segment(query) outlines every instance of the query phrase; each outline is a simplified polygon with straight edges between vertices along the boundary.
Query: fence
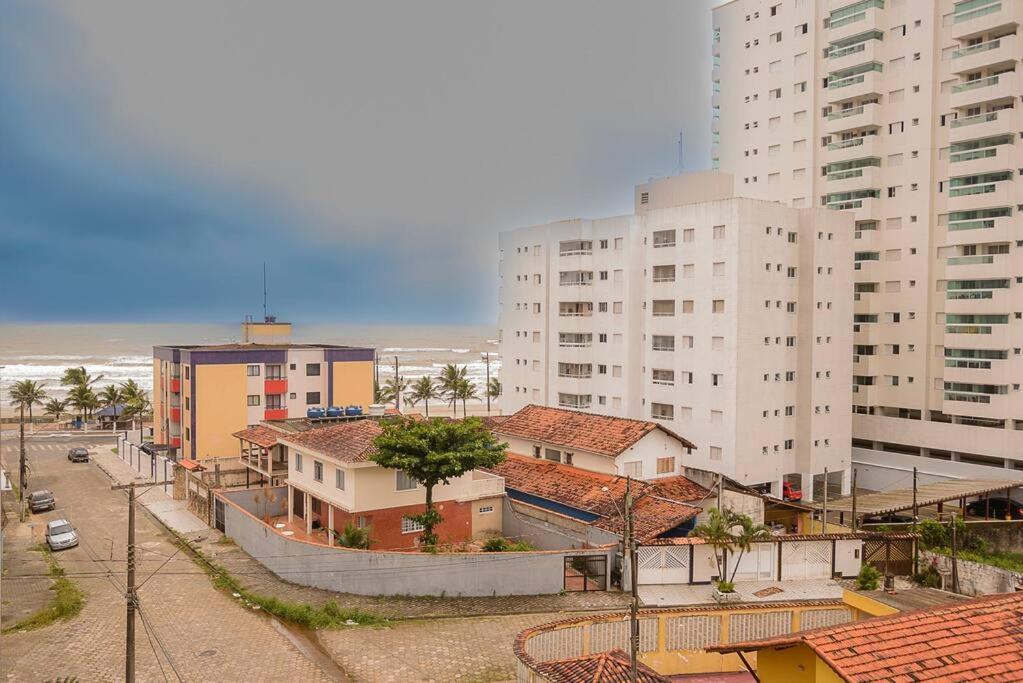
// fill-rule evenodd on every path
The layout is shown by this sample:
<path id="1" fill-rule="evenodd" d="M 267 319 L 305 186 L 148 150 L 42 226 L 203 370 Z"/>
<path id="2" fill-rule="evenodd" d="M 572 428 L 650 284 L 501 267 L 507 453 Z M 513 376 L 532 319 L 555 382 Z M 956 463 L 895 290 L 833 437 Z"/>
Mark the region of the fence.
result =
<path id="1" fill-rule="evenodd" d="M 551 594 L 578 588 L 565 583 L 569 581 L 583 582 L 587 590 L 603 587 L 613 550 L 608 548 L 578 549 L 561 551 L 442 553 L 360 550 L 326 546 L 283 535 L 257 517 L 268 513 L 261 505 L 275 505 L 269 514 L 282 511 L 283 487 L 276 487 L 268 504 L 264 489 L 215 492 L 215 525 L 244 550 L 278 576 L 293 583 L 334 591 L 366 595 L 385 595 L 482 596 Z M 575 572 L 581 558 L 603 558 L 601 565 Z"/>
<path id="2" fill-rule="evenodd" d="M 173 483 L 175 464 L 173 460 L 163 456 L 147 453 L 142 450 L 137 440 L 140 436 L 138 430 L 130 432 L 123 432 L 118 435 L 117 448 L 117 453 L 120 459 L 128 464 L 138 472 L 139 476 L 151 481 L 164 482 L 161 486 L 164 492 L 171 496 L 173 489 Z"/>
<path id="3" fill-rule="evenodd" d="M 854 621 L 857 617 L 852 608 L 839 600 L 735 606 L 696 606 L 666 610 L 640 612 L 639 659 L 662 675 L 701 674 L 745 671 L 744 665 L 735 654 L 719 654 L 704 651 L 710 646 L 775 636 Z M 629 651 L 629 622 L 626 613 L 571 618 L 527 629 L 519 634 L 514 645 L 517 661 L 517 680 L 521 683 L 530 683 L 552 680 L 543 674 L 544 663 L 595 654 L 617 648 Z"/>

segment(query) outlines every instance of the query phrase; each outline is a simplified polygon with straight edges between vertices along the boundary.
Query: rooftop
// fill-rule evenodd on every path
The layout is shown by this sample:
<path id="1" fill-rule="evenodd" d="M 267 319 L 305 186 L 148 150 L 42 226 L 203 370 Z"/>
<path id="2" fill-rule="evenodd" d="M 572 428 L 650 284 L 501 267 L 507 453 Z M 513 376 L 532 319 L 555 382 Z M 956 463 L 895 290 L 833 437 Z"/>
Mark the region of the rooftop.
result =
<path id="1" fill-rule="evenodd" d="M 492 428 L 495 434 L 511 436 L 613 457 L 625 451 L 649 433 L 659 429 L 680 442 L 687 448 L 694 449 L 694 444 L 657 423 L 574 411 L 565 409 L 546 407 L 529 404 Z"/>
<path id="2" fill-rule="evenodd" d="M 278 440 L 299 448 L 305 448 L 346 463 L 366 462 L 369 456 L 374 450 L 374 439 L 382 433 L 382 428 L 376 420 L 363 419 L 349 422 L 343 422 L 307 431 L 279 435 Z"/>
<path id="3" fill-rule="evenodd" d="M 909 590 L 901 590 L 890 593 L 884 590 L 868 591 L 860 591 L 860 594 L 904 612 L 914 610 L 938 607 L 952 603 L 968 600 L 968 597 L 937 589 L 931 588 L 916 587 Z"/>
<path id="4" fill-rule="evenodd" d="M 258 425 L 233 433 L 233 436 L 248 442 L 255 444 L 264 448 L 270 448 L 277 445 L 280 432 L 272 428 L 262 425 Z"/>
<path id="5" fill-rule="evenodd" d="M 940 503 L 991 493 L 1003 493 L 1008 489 L 1023 486 L 1023 481 L 1008 479 L 960 479 L 943 481 L 918 485 L 916 495 L 917 507 L 924 507 Z M 857 493 L 855 506 L 857 515 L 874 515 L 909 510 L 913 508 L 913 488 L 870 493 Z M 853 496 L 828 499 L 827 507 L 830 512 L 851 512 L 853 507 Z M 823 503 L 812 503 L 816 509 L 822 508 Z"/>
<path id="6" fill-rule="evenodd" d="M 940 607 L 920 610 L 758 640 L 710 647 L 710 651 L 731 652 L 805 644 L 844 681 L 912 681 L 935 680 L 980 681 L 1023 679 L 1023 592 L 964 601 Z"/>
<path id="7" fill-rule="evenodd" d="M 630 656 L 621 649 L 615 649 L 608 651 L 574 658 L 545 662 L 537 665 L 537 671 L 553 683 L 629 683 L 631 670 Z M 669 679 L 659 674 L 641 662 L 637 662 L 638 681 L 642 683 L 666 683 Z"/>
<path id="8" fill-rule="evenodd" d="M 304 349 L 314 350 L 319 349 L 367 349 L 368 347 L 313 343 L 298 343 L 284 342 L 282 343 L 231 343 L 211 345 L 156 345 L 155 348 L 210 352 L 225 351 L 250 351 Z"/>

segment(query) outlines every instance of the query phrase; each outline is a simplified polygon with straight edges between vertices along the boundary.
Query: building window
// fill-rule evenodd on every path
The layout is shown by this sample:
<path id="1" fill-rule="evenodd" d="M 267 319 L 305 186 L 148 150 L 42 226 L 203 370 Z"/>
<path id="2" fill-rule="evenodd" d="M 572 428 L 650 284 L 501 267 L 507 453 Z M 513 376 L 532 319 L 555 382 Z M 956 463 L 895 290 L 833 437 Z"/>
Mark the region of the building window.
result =
<path id="1" fill-rule="evenodd" d="M 306 401 L 307 405 L 316 405 L 320 404 L 320 392 L 306 392 Z"/>
<path id="2" fill-rule="evenodd" d="M 487 505 L 485 506 L 480 506 L 478 510 L 478 514 L 486 514 L 494 512 L 494 505 Z"/>
<path id="3" fill-rule="evenodd" d="M 185 430 L 185 441 L 190 441 L 190 428 L 186 427 Z"/>
<path id="4" fill-rule="evenodd" d="M 313 477 L 315 481 L 323 483 L 323 466 L 322 462 L 314 460 L 314 468 Z"/>
<path id="5" fill-rule="evenodd" d="M 636 478 L 642 478 L 642 461 L 631 461 L 623 463 L 623 472 L 625 476 Z"/>
<path id="6" fill-rule="evenodd" d="M 407 517 L 402 517 L 401 528 L 402 534 L 420 533 L 426 528 L 419 522 Z"/>
<path id="7" fill-rule="evenodd" d="M 418 482 L 401 470 L 395 472 L 396 482 L 396 490 L 401 491 L 412 490 L 418 488 Z"/>
<path id="8" fill-rule="evenodd" d="M 722 458 L 722 450 L 720 447 L 712 446 L 710 448 L 710 459 L 716 461 L 720 461 Z"/>
<path id="9" fill-rule="evenodd" d="M 296 451 L 294 460 L 295 462 L 295 468 L 297 472 L 303 472 L 302 454 L 297 452 Z"/>
<path id="10" fill-rule="evenodd" d="M 718 299 L 720 300 L 712 300 L 712 312 L 716 314 L 724 313 L 725 308 L 725 304 L 724 300 Z"/>
<path id="11" fill-rule="evenodd" d="M 656 468 L 657 474 L 670 474 L 674 472 L 675 466 L 675 456 L 670 456 L 668 457 L 658 458 L 656 462 Z"/>
<path id="12" fill-rule="evenodd" d="M 190 367 L 186 366 L 184 370 L 184 379 L 188 380 L 190 377 Z"/>
<path id="13" fill-rule="evenodd" d="M 266 379 L 271 380 L 275 380 L 282 379 L 282 370 L 281 365 L 266 365 Z"/>
<path id="14" fill-rule="evenodd" d="M 260 376 L 260 365 L 247 365 L 247 376 Z"/>
<path id="15" fill-rule="evenodd" d="M 320 376 L 320 363 L 306 363 L 306 376 Z"/>
<path id="16" fill-rule="evenodd" d="M 671 404 L 655 403 L 651 403 L 651 417 L 654 419 L 669 420 L 673 420 L 674 416 L 674 406 Z"/>
<path id="17" fill-rule="evenodd" d="M 545 459 L 556 462 L 561 462 L 561 452 L 555 449 L 545 448 Z"/>
<path id="18" fill-rule="evenodd" d="M 247 395 L 247 406 L 260 406 L 260 395 Z"/>
<path id="19" fill-rule="evenodd" d="M 335 487 L 340 490 L 345 490 L 345 471 L 339 468 L 335 468 Z"/>
<path id="20" fill-rule="evenodd" d="M 279 394 L 266 395 L 266 410 L 279 410 L 283 408 L 282 401 L 282 396 L 283 395 Z"/>
<path id="21" fill-rule="evenodd" d="M 186 411 L 190 410 L 190 397 L 186 396 L 184 399 L 184 407 Z"/>
<path id="22" fill-rule="evenodd" d="M 541 457 L 541 447 L 538 445 L 534 445 L 533 448 L 533 453 L 534 457 L 539 458 Z"/>

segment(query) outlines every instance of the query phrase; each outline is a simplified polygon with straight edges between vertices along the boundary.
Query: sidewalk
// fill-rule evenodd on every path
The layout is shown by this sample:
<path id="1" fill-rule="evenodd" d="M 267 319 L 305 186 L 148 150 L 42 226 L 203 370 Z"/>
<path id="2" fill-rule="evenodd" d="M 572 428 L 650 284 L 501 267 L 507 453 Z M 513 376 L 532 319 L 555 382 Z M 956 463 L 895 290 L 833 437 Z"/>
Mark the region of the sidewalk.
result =
<path id="1" fill-rule="evenodd" d="M 159 519 L 163 524 L 179 533 L 184 534 L 208 530 L 208 525 L 188 510 L 186 501 L 173 499 L 171 495 L 164 492 L 162 486 L 156 486 L 148 489 L 138 495 L 137 501 Z M 141 475 L 113 452 L 101 450 L 91 452 L 91 457 L 97 465 L 116 484 L 126 484 L 132 482 L 143 482 L 152 480 L 147 476 Z"/>

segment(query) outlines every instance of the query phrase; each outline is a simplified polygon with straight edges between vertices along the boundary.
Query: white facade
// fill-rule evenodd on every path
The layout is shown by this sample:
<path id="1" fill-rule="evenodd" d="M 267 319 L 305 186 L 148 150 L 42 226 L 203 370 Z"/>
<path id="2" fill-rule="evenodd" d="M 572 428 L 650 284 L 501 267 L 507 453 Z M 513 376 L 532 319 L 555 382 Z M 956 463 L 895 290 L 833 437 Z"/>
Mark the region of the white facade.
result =
<path id="1" fill-rule="evenodd" d="M 815 205 L 848 211 L 854 215 L 853 436 L 858 447 L 1023 470 L 1023 360 L 1021 356 L 1023 247 L 1020 212 L 1023 194 L 1015 176 L 1023 165 L 1015 158 L 1021 124 L 1015 109 L 1023 88 L 1016 71 L 1023 53 L 1018 30 L 1023 17 L 1023 3 L 1004 0 L 734 0 L 714 9 L 714 165 L 735 173 L 739 192 L 802 206 Z"/>
<path id="2" fill-rule="evenodd" d="M 848 402 L 851 299 L 833 296 L 851 288 L 852 216 L 820 209 L 797 210 L 776 202 L 734 197 L 731 175 L 704 173 L 665 179 L 636 187 L 636 215 L 611 219 L 565 221 L 501 234 L 501 341 L 503 398 L 509 412 L 532 403 L 660 422 L 698 445 L 684 465 L 721 472 L 745 484 L 769 484 L 777 496 L 784 476 L 797 475 L 807 497 L 827 467 L 833 486 L 848 487 L 850 416 Z"/>

